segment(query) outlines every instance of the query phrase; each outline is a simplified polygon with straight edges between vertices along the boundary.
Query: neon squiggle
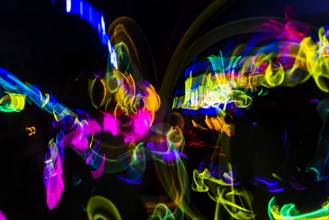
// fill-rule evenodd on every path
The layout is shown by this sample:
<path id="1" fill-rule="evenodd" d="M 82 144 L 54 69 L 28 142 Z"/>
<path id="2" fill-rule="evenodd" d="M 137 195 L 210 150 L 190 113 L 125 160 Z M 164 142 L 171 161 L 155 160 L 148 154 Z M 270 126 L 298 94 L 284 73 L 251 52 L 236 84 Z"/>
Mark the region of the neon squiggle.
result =
<path id="1" fill-rule="evenodd" d="M 234 103 L 238 107 L 249 107 L 253 99 L 239 88 L 251 88 L 250 83 L 246 77 L 235 76 L 234 69 L 241 58 L 232 58 L 229 65 L 226 69 L 223 66 L 224 61 L 221 53 L 218 57 L 212 56 L 208 58 L 210 61 L 212 70 L 208 73 L 193 77 L 191 72 L 185 82 L 185 96 L 181 97 L 175 97 L 173 101 L 172 108 L 181 108 L 195 110 L 202 108 L 208 109 L 209 107 L 225 110 L 228 103 Z"/>
<path id="2" fill-rule="evenodd" d="M 89 220 L 103 219 L 107 219 L 120 220 L 122 219 L 120 214 L 115 204 L 106 198 L 102 196 L 97 195 L 90 198 L 87 205 L 87 215 Z"/>
<path id="3" fill-rule="evenodd" d="M 0 111 L 7 112 L 19 112 L 24 109 L 25 105 L 25 95 L 18 94 L 12 93 L 8 93 L 0 99 Z"/>
<path id="4" fill-rule="evenodd" d="M 324 203 L 323 207 L 317 210 L 302 214 L 299 211 L 293 203 L 285 204 L 280 207 L 280 206 L 275 204 L 275 197 L 272 197 L 268 204 L 268 210 L 269 218 L 272 220 L 295 220 L 299 219 L 320 220 L 324 220 L 328 219 L 329 213 L 329 204 L 328 202 Z"/>
<path id="5" fill-rule="evenodd" d="M 157 204 L 151 216 L 150 215 L 150 219 L 156 219 L 163 220 L 170 219 L 174 220 L 176 219 L 174 214 L 171 211 L 165 204 L 161 203 Z"/>
<path id="6" fill-rule="evenodd" d="M 241 189 L 237 189 L 227 190 L 231 188 L 231 184 L 226 182 L 222 179 L 218 179 L 212 176 L 207 168 L 202 171 L 195 170 L 193 172 L 193 181 L 192 190 L 199 192 L 206 192 L 213 201 L 217 203 L 215 214 L 215 219 L 219 219 L 220 214 L 218 211 L 221 204 L 225 209 L 233 218 L 238 219 L 255 219 L 255 214 L 251 208 L 251 200 L 249 196 L 248 192 Z M 234 199 L 235 196 L 239 198 L 241 205 L 237 204 Z"/>
<path id="7" fill-rule="evenodd" d="M 271 88 L 281 86 L 295 86 L 305 82 L 312 77 L 319 89 L 325 92 L 329 92 L 327 82 L 329 77 L 325 74 L 329 69 L 329 45 L 328 41 L 329 35 L 329 31 L 323 27 L 319 28 L 317 41 L 314 41 L 312 37 L 308 36 L 297 30 L 299 27 L 292 22 L 287 22 L 283 31 L 279 36 L 276 42 L 277 46 L 268 46 L 260 47 L 256 53 L 245 57 L 234 55 L 240 51 L 240 47 L 236 47 L 231 58 L 224 58 L 221 52 L 219 56 L 210 56 L 208 65 L 203 67 L 205 72 L 198 76 L 192 77 L 192 72 L 196 65 L 205 66 L 204 63 L 195 64 L 192 68 L 186 70 L 191 72 L 185 81 L 185 96 L 178 96 L 174 98 L 172 108 L 180 108 L 194 110 L 201 108 L 208 108 L 212 107 L 221 110 L 225 110 L 227 104 L 233 102 L 237 108 L 247 108 L 252 102 L 252 97 L 247 93 L 252 93 L 258 87 L 264 87 Z M 267 24 L 270 28 L 279 22 L 274 21 L 271 21 Z"/>

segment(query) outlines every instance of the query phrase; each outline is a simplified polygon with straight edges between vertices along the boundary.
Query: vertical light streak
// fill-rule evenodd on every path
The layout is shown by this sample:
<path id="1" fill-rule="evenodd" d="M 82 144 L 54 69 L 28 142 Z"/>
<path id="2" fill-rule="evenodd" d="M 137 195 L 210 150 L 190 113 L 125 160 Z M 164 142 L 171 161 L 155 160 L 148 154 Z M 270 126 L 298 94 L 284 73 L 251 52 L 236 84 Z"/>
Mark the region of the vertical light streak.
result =
<path id="1" fill-rule="evenodd" d="M 66 0 L 66 12 L 70 13 L 71 11 L 71 6 L 72 8 L 71 1 L 72 0 Z"/>

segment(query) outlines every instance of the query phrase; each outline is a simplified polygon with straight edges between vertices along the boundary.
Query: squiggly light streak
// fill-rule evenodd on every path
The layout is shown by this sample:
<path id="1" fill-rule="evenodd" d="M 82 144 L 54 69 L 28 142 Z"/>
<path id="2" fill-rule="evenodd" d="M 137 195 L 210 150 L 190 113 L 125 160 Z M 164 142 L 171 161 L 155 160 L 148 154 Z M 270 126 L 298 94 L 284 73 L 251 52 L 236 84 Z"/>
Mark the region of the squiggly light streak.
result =
<path id="1" fill-rule="evenodd" d="M 87 215 L 89 220 L 106 219 L 120 220 L 122 219 L 120 214 L 115 204 L 108 199 L 102 196 L 97 195 L 90 198 L 87 205 Z"/>
<path id="2" fill-rule="evenodd" d="M 49 159 L 45 161 L 44 177 L 44 181 L 46 188 L 46 197 L 47 195 L 46 201 L 48 208 L 51 209 L 55 208 L 59 201 L 60 201 L 62 193 L 64 190 L 64 185 L 62 177 L 62 169 L 61 158 L 59 157 L 50 157 Z M 56 163 L 55 164 L 52 158 L 55 158 Z"/>
<path id="3" fill-rule="evenodd" d="M 10 93 L 6 92 L 7 94 L 0 99 L 0 111 L 7 112 L 19 112 L 24 109 L 25 105 L 25 95 L 13 93 Z"/>
<path id="4" fill-rule="evenodd" d="M 176 220 L 174 213 L 172 213 L 170 209 L 163 203 L 160 203 L 156 205 L 152 214 L 150 217 L 150 219 L 169 220 L 169 219 L 174 220 Z"/>
<path id="5" fill-rule="evenodd" d="M 29 127 L 26 127 L 25 130 L 29 132 L 28 135 L 29 136 L 31 136 L 35 134 L 36 132 L 36 128 L 33 126 Z"/>
<path id="6" fill-rule="evenodd" d="M 269 218 L 272 220 L 296 220 L 300 219 L 307 220 L 327 220 L 329 215 L 329 204 L 328 202 L 323 205 L 323 207 L 317 210 L 311 211 L 312 212 L 302 214 L 296 208 L 295 204 L 291 203 L 282 205 L 281 208 L 277 205 L 275 203 L 275 197 L 272 197 L 268 204 L 268 210 Z"/>
<path id="7" fill-rule="evenodd" d="M 232 135 L 231 132 L 230 125 L 228 125 L 225 121 L 223 117 L 218 116 L 214 117 L 210 117 L 207 115 L 206 114 L 205 122 L 209 128 L 216 131 L 220 131 L 224 133 L 228 136 L 230 137 Z"/>
<path id="8" fill-rule="evenodd" d="M 149 130 L 153 123 L 155 112 L 160 108 L 160 99 L 153 86 L 145 81 L 136 83 L 132 75 L 130 74 L 124 74 L 117 70 L 110 67 L 108 71 L 100 80 L 103 90 L 103 96 L 99 105 L 96 104 L 93 98 L 93 88 L 97 79 L 89 81 L 89 93 L 92 102 L 95 107 L 104 109 L 103 129 L 115 136 L 120 135 L 125 135 L 125 143 L 136 141 L 139 138 L 144 136 Z M 124 125 L 120 118 L 123 115 L 130 120 Z M 124 45 L 125 50 L 129 50 Z"/>
<path id="9" fill-rule="evenodd" d="M 59 103 L 56 99 L 52 97 L 50 98 L 48 94 L 46 94 L 46 98 L 42 95 L 40 90 L 36 87 L 30 84 L 24 84 L 17 78 L 6 70 L 0 67 L 0 85 L 9 93 L 15 93 L 24 96 L 26 101 L 31 104 L 31 102 L 35 103 L 38 107 L 46 111 L 51 114 L 55 114 L 56 116 L 61 118 L 65 116 L 70 115 L 76 116 L 75 114 L 63 105 Z"/>
<path id="10" fill-rule="evenodd" d="M 227 183 L 222 179 L 214 178 L 216 177 L 211 176 L 210 172 L 207 168 L 202 171 L 195 170 L 193 172 L 193 181 L 192 190 L 199 192 L 207 192 L 210 198 L 217 203 L 216 211 L 215 215 L 215 219 L 218 219 L 219 215 L 218 211 L 219 207 L 218 205 L 223 205 L 225 209 L 233 218 L 238 219 L 254 219 L 255 215 L 251 208 L 251 199 L 248 193 L 241 189 L 228 190 L 228 188 L 231 188 L 231 184 Z M 241 205 L 234 202 L 233 197 L 236 196 L 240 199 Z M 243 199 L 246 203 L 244 205 Z"/>
<path id="11" fill-rule="evenodd" d="M 244 90 L 251 90 L 255 87 L 265 86 L 269 88 L 281 86 L 294 86 L 303 83 L 312 76 L 318 88 L 325 92 L 329 92 L 328 82 L 329 76 L 326 74 L 329 70 L 329 45 L 328 41 L 329 35 L 329 31 L 322 27 L 318 29 L 318 41 L 315 42 L 311 37 L 306 37 L 302 38 L 303 34 L 299 32 L 289 23 L 287 23 L 285 32 L 280 36 L 286 41 L 278 41 L 279 53 L 271 52 L 266 53 L 267 47 L 262 50 L 254 55 L 247 57 L 231 57 L 227 66 L 225 66 L 223 55 L 207 57 L 210 61 L 211 71 L 202 74 L 198 76 L 192 77 L 192 71 L 189 76 L 185 81 L 185 97 L 175 97 L 173 101 L 172 108 L 181 108 L 195 110 L 202 108 L 217 108 L 226 109 L 226 104 L 232 102 L 239 108 L 245 108 L 251 105 L 252 99 Z"/>

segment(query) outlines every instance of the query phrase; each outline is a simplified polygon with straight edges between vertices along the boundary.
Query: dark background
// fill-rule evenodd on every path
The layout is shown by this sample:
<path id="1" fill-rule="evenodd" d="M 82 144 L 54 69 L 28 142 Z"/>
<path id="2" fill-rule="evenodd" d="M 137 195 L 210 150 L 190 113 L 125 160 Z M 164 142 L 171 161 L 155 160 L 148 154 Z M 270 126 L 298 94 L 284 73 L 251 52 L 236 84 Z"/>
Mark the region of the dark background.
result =
<path id="1" fill-rule="evenodd" d="M 35 84 L 44 92 L 49 92 L 61 102 L 72 108 L 91 109 L 84 81 L 74 81 L 75 78 L 106 69 L 106 48 L 102 45 L 97 33 L 89 24 L 76 15 L 66 14 L 64 1 L 57 1 L 54 6 L 50 0 L 34 0 L 30 1 L 0 1 L 0 66 L 17 76 L 23 81 Z M 147 219 L 146 212 L 142 205 L 140 194 L 161 191 L 161 187 L 147 188 L 149 183 L 140 186 L 121 183 L 114 175 L 106 175 L 100 180 L 92 181 L 85 166 L 78 156 L 69 149 L 65 154 L 65 166 L 69 172 L 65 174 L 68 180 L 72 177 L 71 170 L 76 169 L 83 178 L 83 182 L 77 187 L 67 180 L 61 202 L 55 210 L 48 211 L 45 202 L 45 196 L 42 178 L 43 155 L 50 137 L 49 125 L 51 116 L 32 106 L 27 106 L 23 112 L 10 114 L 0 113 L 0 150 L 0 207 L 9 219 L 85 219 L 86 215 L 82 208 L 90 196 L 92 190 L 109 197 L 117 206 L 124 219 Z M 211 1 L 188 0 L 166 1 L 154 1 L 147 3 L 143 1 L 125 0 L 116 1 L 100 0 L 92 2 L 94 6 L 105 12 L 106 27 L 119 16 L 128 16 L 134 19 L 143 30 L 156 64 L 157 75 L 143 76 L 157 87 L 161 85 L 161 80 L 173 51 L 189 26 Z M 237 0 L 231 2 L 209 22 L 207 29 L 242 17 L 265 16 L 284 17 L 284 11 L 291 8 L 293 17 L 304 22 L 319 26 L 329 23 L 329 4 L 328 0 L 306 1 L 295 0 L 283 1 Z M 255 209 L 260 219 L 266 219 L 266 203 L 271 196 L 263 190 L 256 198 L 259 205 Z M 209 198 L 193 195 L 202 212 L 211 219 L 213 214 L 213 205 Z M 291 193 L 291 197 L 302 198 L 309 201 L 324 193 L 320 189 L 302 194 Z M 37 135 L 28 138 L 23 128 L 33 125 L 37 127 Z M 207 152 L 196 149 L 187 152 L 192 159 L 199 160 L 195 155 L 207 155 Z M 151 169 L 144 174 L 149 181 L 154 175 Z M 280 97 L 286 93 L 280 90 L 275 96 Z M 245 149 L 244 151 L 237 150 L 238 154 L 251 152 Z M 302 87 L 298 91 L 307 92 Z M 265 152 L 269 157 L 272 152 Z M 306 207 L 313 207 L 306 202 Z M 197 163 L 190 162 L 193 167 Z M 256 188 L 255 193 L 262 189 Z M 237 160 L 243 159 L 237 155 Z"/>

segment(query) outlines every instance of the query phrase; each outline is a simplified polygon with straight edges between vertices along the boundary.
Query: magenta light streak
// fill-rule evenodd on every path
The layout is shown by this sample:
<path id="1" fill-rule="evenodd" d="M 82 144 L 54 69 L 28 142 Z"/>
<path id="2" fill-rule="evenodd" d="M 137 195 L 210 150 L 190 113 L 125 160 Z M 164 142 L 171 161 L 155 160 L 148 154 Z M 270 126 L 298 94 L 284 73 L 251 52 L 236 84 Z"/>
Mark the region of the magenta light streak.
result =
<path id="1" fill-rule="evenodd" d="M 81 135 L 82 131 L 82 127 L 78 125 L 76 125 L 76 126 L 73 131 L 72 131 L 64 136 L 62 140 L 62 145 L 65 146 L 70 146 L 68 145 L 72 144 L 73 140 L 77 137 Z"/>
<path id="2" fill-rule="evenodd" d="M 125 144 L 131 142 L 136 142 L 136 138 L 133 136 L 125 136 L 124 141 Z"/>
<path id="3" fill-rule="evenodd" d="M 152 117 L 150 112 L 146 110 L 141 111 L 140 109 L 137 113 L 137 115 L 133 122 L 134 132 L 138 135 L 143 135 L 147 133 L 149 129 L 152 122 Z"/>
<path id="4" fill-rule="evenodd" d="M 7 220 L 7 219 L 3 212 L 0 210 L 0 220 Z"/>
<path id="5" fill-rule="evenodd" d="M 64 136 L 62 142 L 61 141 L 61 146 L 69 146 L 72 144 L 75 149 L 82 151 L 84 151 L 88 149 L 88 140 L 85 136 L 84 129 L 84 127 L 88 126 L 86 122 L 86 124 L 78 124 L 77 122 L 76 126 L 73 131 L 69 133 Z"/>
<path id="6" fill-rule="evenodd" d="M 77 150 L 86 151 L 88 148 L 88 139 L 83 135 L 85 134 L 81 133 L 72 140 L 72 144 Z"/>
<path id="7" fill-rule="evenodd" d="M 85 134 L 90 135 L 92 134 L 101 132 L 101 128 L 99 124 L 95 121 L 97 120 L 88 120 L 87 125 L 85 128 Z"/>
<path id="8" fill-rule="evenodd" d="M 100 165 L 96 170 L 92 171 L 91 172 L 94 179 L 96 179 L 102 176 L 104 172 L 105 160 L 106 162 L 105 154 L 104 156 L 103 154 L 101 163 Z"/>
<path id="9" fill-rule="evenodd" d="M 109 132 L 113 135 L 115 136 L 119 133 L 118 128 L 118 123 L 116 119 L 113 115 L 106 113 L 104 113 L 103 128 L 104 131 L 108 131 Z"/>
<path id="10" fill-rule="evenodd" d="M 56 207 L 56 206 L 59 202 L 61 198 L 62 193 L 64 190 L 64 185 L 62 177 L 62 169 L 61 158 L 59 157 L 57 157 L 56 171 L 55 174 L 48 179 L 45 180 L 46 192 L 47 199 L 46 200 L 47 205 L 49 209 L 52 209 Z"/>

